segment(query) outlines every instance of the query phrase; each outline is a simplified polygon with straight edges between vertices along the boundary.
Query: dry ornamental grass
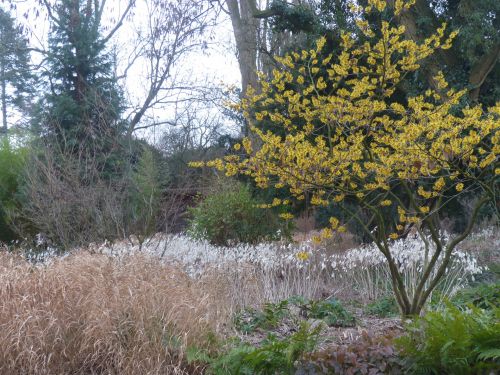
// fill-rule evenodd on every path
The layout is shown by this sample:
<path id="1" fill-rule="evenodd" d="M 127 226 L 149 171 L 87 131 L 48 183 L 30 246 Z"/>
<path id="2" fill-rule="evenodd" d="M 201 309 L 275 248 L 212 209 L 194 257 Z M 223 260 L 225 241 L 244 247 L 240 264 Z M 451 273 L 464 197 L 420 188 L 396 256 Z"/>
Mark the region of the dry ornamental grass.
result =
<path id="1" fill-rule="evenodd" d="M 139 255 L 130 256 L 120 259 L 82 253 L 55 260 L 44 266 L 34 266 L 21 259 L 0 252 L 0 374 L 194 374 L 202 370 L 187 365 L 184 356 L 185 347 L 192 344 L 208 346 L 210 338 L 206 332 L 219 332 L 222 324 L 228 320 L 222 297 L 207 293 L 201 284 L 192 280 L 177 268 L 164 265 Z"/>

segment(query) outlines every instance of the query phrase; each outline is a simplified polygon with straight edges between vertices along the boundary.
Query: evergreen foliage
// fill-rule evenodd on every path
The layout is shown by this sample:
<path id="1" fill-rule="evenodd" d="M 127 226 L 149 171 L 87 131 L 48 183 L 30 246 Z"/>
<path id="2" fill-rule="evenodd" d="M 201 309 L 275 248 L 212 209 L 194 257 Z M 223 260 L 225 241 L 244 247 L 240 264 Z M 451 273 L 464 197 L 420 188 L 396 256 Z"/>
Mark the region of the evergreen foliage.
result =
<path id="1" fill-rule="evenodd" d="M 297 331 L 291 335 L 282 339 L 273 334 L 269 334 L 258 347 L 242 342 L 236 342 L 231 345 L 224 351 L 217 356 L 211 355 L 205 351 L 194 348 L 191 348 L 188 353 L 188 361 L 195 362 L 208 363 L 207 373 L 217 375 L 249 375 L 253 374 L 270 375 L 280 374 L 286 375 L 295 373 L 295 362 L 299 359 L 306 353 L 313 351 L 319 342 L 319 334 L 322 327 L 318 326 L 314 328 L 310 327 L 306 322 L 303 322 Z"/>
<path id="2" fill-rule="evenodd" d="M 394 296 L 385 296 L 378 299 L 366 305 L 365 312 L 370 315 L 372 315 L 383 318 L 397 316 L 399 312 L 398 306 Z"/>
<path id="3" fill-rule="evenodd" d="M 26 148 L 14 148 L 7 137 L 0 138 L 0 242 L 8 242 L 17 238 L 16 234 L 10 227 L 9 217 L 13 210 L 18 209 L 18 203 L 17 196 L 20 184 L 20 179 L 23 173 L 27 152 Z"/>
<path id="4" fill-rule="evenodd" d="M 34 77 L 30 69 L 30 57 L 27 40 L 22 33 L 21 29 L 16 25 L 14 20 L 10 14 L 4 10 L 0 8 L 0 100 L 2 123 L 0 129 L 0 133 L 7 133 L 9 123 L 10 111 L 14 108 L 21 111 L 27 110 L 28 103 L 33 90 L 32 83 Z"/>
<path id="5" fill-rule="evenodd" d="M 489 283 L 481 283 L 461 290 L 452 298 L 452 302 L 459 307 L 464 307 L 469 305 L 473 305 L 482 309 L 486 309 L 500 308 L 500 281 Z"/>
<path id="6" fill-rule="evenodd" d="M 422 64 L 423 68 L 415 74 L 408 74 L 398 88 L 405 94 L 415 94 L 424 92 L 427 88 L 429 75 L 433 71 L 442 70 L 450 83 L 459 87 L 469 86 L 472 91 L 474 84 L 479 84 L 480 92 L 477 99 L 483 104 L 492 105 L 500 99 L 500 64 L 498 64 L 498 56 L 500 49 L 500 2 L 493 0 L 476 1 L 472 0 L 413 0 L 414 6 L 399 17 L 394 17 L 388 9 L 394 6 L 395 1 L 387 1 L 387 8 L 384 17 L 386 21 L 394 21 L 407 27 L 407 36 L 419 41 L 432 34 L 437 27 L 445 21 L 450 29 L 460 31 L 451 50 L 440 54 Z M 380 22 L 369 15 L 359 13 L 355 7 L 351 7 L 347 1 L 323 0 L 311 3 L 294 3 L 276 0 L 269 5 L 274 35 L 283 32 L 300 33 L 304 36 L 291 47 L 296 50 L 314 48 L 314 40 L 321 36 L 325 36 L 332 50 L 338 49 L 340 42 L 340 34 L 342 30 L 349 31 L 362 43 L 366 37 L 355 28 L 355 21 L 361 19 L 369 22 L 370 26 L 375 33 L 380 33 Z M 485 72 L 484 79 L 477 82 L 474 81 L 474 74 L 480 71 Z M 362 6 L 370 5 L 371 1 L 364 0 L 357 2 Z M 488 56 L 493 57 L 488 67 Z M 416 32 L 410 31 L 410 26 L 415 28 Z M 288 48 L 282 52 L 291 52 Z"/>
<path id="7" fill-rule="evenodd" d="M 190 234 L 196 238 L 205 239 L 216 245 L 228 246 L 237 243 L 257 243 L 264 240 L 277 239 L 288 232 L 288 225 L 278 218 L 274 212 L 260 208 L 261 202 L 253 197 L 249 189 L 241 184 L 230 183 L 220 187 L 220 190 L 209 194 L 197 206 L 190 209 L 191 218 L 190 223 Z"/>
<path id="8" fill-rule="evenodd" d="M 120 116 L 123 104 L 120 90 L 113 72 L 114 64 L 111 55 L 107 49 L 107 41 L 102 35 L 100 7 L 88 6 L 88 2 L 81 0 L 58 0 L 53 9 L 53 21 L 49 37 L 48 62 L 50 72 L 47 76 L 50 83 L 50 92 L 45 97 L 41 105 L 47 107 L 42 112 L 42 125 L 49 134 L 55 134 L 70 147 L 85 144 L 107 148 L 115 146 L 111 140 L 120 132 Z"/>

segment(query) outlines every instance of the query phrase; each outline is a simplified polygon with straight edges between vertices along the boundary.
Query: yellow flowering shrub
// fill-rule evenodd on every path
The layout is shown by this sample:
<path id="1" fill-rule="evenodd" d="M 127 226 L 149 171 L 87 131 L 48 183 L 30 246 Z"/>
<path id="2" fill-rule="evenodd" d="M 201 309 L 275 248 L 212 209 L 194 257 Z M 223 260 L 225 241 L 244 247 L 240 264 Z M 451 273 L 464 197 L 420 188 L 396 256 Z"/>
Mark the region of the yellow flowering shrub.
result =
<path id="1" fill-rule="evenodd" d="M 263 80 L 258 92 L 243 100 L 240 106 L 261 146 L 255 151 L 249 138 L 244 138 L 241 145 L 249 157 L 240 158 L 233 155 L 206 163 L 231 175 L 240 173 L 252 176 L 260 187 L 277 186 L 288 186 L 292 196 L 300 199 L 304 192 L 311 192 L 311 204 L 325 207 L 331 201 L 340 202 L 348 195 L 364 200 L 369 192 L 372 205 L 387 206 L 394 204 L 406 206 L 390 192 L 394 185 L 405 183 L 418 192 L 412 214 L 416 216 L 427 213 L 416 208 L 440 197 L 446 197 L 462 190 L 480 176 L 483 186 L 491 185 L 497 174 L 500 145 L 499 120 L 500 103 L 484 112 L 480 107 L 466 107 L 458 113 L 454 110 L 467 91 L 448 89 L 442 73 L 436 79 L 442 91 L 427 90 L 425 94 L 409 98 L 406 105 L 390 101 L 396 87 L 407 74 L 418 69 L 422 60 L 441 48 L 448 48 L 456 32 L 445 33 L 446 25 L 442 25 L 436 33 L 420 44 L 403 38 L 404 26 L 394 27 L 383 20 L 380 32 L 382 36 L 360 45 L 347 33 L 342 36 L 342 51 L 339 56 L 324 55 L 325 38 L 318 39 L 315 49 L 278 58 L 284 69 L 274 71 L 270 81 Z M 271 121 L 279 132 L 263 131 L 255 126 L 255 119 Z M 368 11 L 384 10 L 385 1 L 369 1 Z M 317 74 L 326 61 L 328 78 Z M 287 89 L 295 82 L 304 84 L 302 90 Z M 368 38 L 371 34 L 364 31 L 368 26 L 360 19 L 359 26 Z M 396 13 L 409 5 L 400 1 L 396 5 Z"/>
<path id="2" fill-rule="evenodd" d="M 320 37 L 315 48 L 276 59 L 283 65 L 268 80 L 261 76 L 260 88 L 248 92 L 249 96 L 242 100 L 239 107 L 250 125 L 254 137 L 241 141 L 247 156 L 239 157 L 232 155 L 208 164 L 225 171 L 229 175 L 241 174 L 251 176 L 260 188 L 272 186 L 288 187 L 291 196 L 301 200 L 307 192 L 313 205 L 324 206 L 350 197 L 371 213 L 378 229 L 370 235 L 390 262 L 388 238 L 397 239 L 414 226 L 438 233 L 431 218 L 450 197 L 473 190 L 482 196 L 480 203 L 497 198 L 500 145 L 500 103 L 486 110 L 479 106 L 458 108 L 467 91 L 449 88 L 443 74 L 436 75 L 438 90 L 430 89 L 401 103 L 395 101 L 395 89 L 407 75 L 419 69 L 421 62 L 440 49 L 449 49 L 456 32 L 447 30 L 445 23 L 421 43 L 404 38 L 404 26 L 394 26 L 382 20 L 377 36 L 363 16 L 357 23 L 366 40 L 362 44 L 347 32 L 342 35 L 341 52 L 334 56 L 324 50 L 326 40 Z M 393 273 L 396 296 L 404 313 L 416 313 L 429 294 L 409 296 L 398 283 L 398 276 L 396 268 Z M 367 8 L 357 7 L 361 14 L 383 11 L 387 5 L 385 1 L 369 0 Z M 394 205 L 399 214 L 394 223 L 383 222 L 379 211 Z M 331 220 L 331 226 L 322 232 L 322 238 L 328 238 L 332 232 L 341 228 L 337 220 Z M 412 3 L 397 0 L 393 11 L 397 13 L 407 9 Z M 265 131 L 259 128 L 256 121 L 272 122 L 273 129 Z M 442 252 L 454 250 L 441 244 Z M 396 188 L 404 192 L 404 196 L 393 193 Z M 258 139 L 258 144 L 253 145 L 251 139 Z"/>

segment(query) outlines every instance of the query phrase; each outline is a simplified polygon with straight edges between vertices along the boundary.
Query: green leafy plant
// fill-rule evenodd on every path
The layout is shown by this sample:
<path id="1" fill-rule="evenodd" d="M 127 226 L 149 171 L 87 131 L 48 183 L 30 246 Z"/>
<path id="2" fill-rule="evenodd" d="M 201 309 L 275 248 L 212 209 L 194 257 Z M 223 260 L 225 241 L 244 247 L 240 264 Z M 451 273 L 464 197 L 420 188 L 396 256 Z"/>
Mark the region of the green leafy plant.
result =
<path id="1" fill-rule="evenodd" d="M 194 238 L 205 239 L 215 245 L 227 246 L 237 243 L 257 243 L 263 240 L 277 239 L 282 234 L 287 233 L 287 225 L 273 211 L 263 209 L 258 207 L 261 202 L 253 197 L 249 189 L 243 185 L 231 183 L 226 186 L 222 186 L 220 190 L 206 196 L 197 206 L 190 209 L 191 218 L 189 232 Z"/>
<path id="2" fill-rule="evenodd" d="M 235 315 L 233 321 L 235 328 L 244 333 L 251 333 L 258 329 L 269 330 L 276 328 L 285 317 L 293 317 L 290 307 L 293 305 L 299 308 L 299 313 L 303 318 L 323 320 L 328 326 L 353 326 L 355 322 L 354 316 L 348 311 L 344 307 L 338 300 L 332 298 L 324 300 L 313 301 L 300 296 L 293 296 L 286 300 L 283 300 L 277 303 L 268 303 L 264 304 L 262 311 L 251 309 L 246 309 L 241 311 Z"/>
<path id="3" fill-rule="evenodd" d="M 19 203 L 16 196 L 20 185 L 20 178 L 23 172 L 25 164 L 27 152 L 27 148 L 14 147 L 6 136 L 0 139 L 0 242 L 3 241 L 7 242 L 15 239 L 16 235 L 13 230 L 9 227 L 10 222 L 9 215 L 14 210 L 16 210 Z"/>
<path id="4" fill-rule="evenodd" d="M 141 244 L 145 239 L 156 231 L 161 210 L 162 192 L 166 182 L 166 169 L 159 156 L 155 153 L 151 147 L 143 146 L 141 152 L 137 165 L 132 173 L 131 184 L 129 191 L 129 214 L 131 219 L 134 232 L 137 236 Z"/>
<path id="5" fill-rule="evenodd" d="M 372 315 L 383 318 L 395 316 L 399 315 L 399 310 L 396 302 L 393 296 L 384 296 L 370 303 L 366 306 L 365 311 L 368 315 Z"/>
<path id="6" fill-rule="evenodd" d="M 500 281 L 495 283 L 484 283 L 468 288 L 460 290 L 452 299 L 453 303 L 458 306 L 465 306 L 470 304 L 483 309 L 500 308 Z"/>
<path id="7" fill-rule="evenodd" d="M 264 320 L 265 324 L 270 327 L 276 327 L 282 319 L 289 315 L 288 304 L 288 300 L 284 300 L 277 303 L 266 303 L 263 308 Z"/>
<path id="8" fill-rule="evenodd" d="M 260 325 L 262 317 L 262 313 L 254 309 L 247 308 L 237 312 L 233 317 L 233 324 L 236 329 L 241 332 L 246 334 L 254 332 Z"/>
<path id="9" fill-rule="evenodd" d="M 493 277 L 493 279 L 498 280 L 500 280 L 500 263 L 493 263 L 488 265 L 488 269 L 487 272 L 491 273 Z"/>
<path id="10" fill-rule="evenodd" d="M 235 315 L 233 321 L 235 328 L 244 333 L 250 333 L 260 328 L 266 330 L 272 329 L 277 327 L 283 318 L 289 316 L 288 303 L 287 299 L 276 303 L 266 303 L 261 311 L 253 309 L 246 309 L 240 312 Z"/>
<path id="11" fill-rule="evenodd" d="M 489 311 L 480 309 L 471 305 L 468 309 L 462 310 L 448 303 L 446 309 L 427 313 L 424 317 L 418 318 L 407 326 L 407 334 L 396 340 L 398 348 L 405 359 L 405 363 L 408 373 L 439 374 L 451 374 L 455 375 L 468 374 L 476 374 L 487 369 L 500 369 L 500 308 L 497 307 Z"/>
<path id="12" fill-rule="evenodd" d="M 393 345 L 394 334 L 389 334 L 382 337 L 373 336 L 365 331 L 362 336 L 354 342 L 344 345 L 337 345 L 331 346 L 324 350 L 305 355 L 303 359 L 298 366 L 297 374 L 357 374 L 384 375 L 389 374 L 394 375 L 403 373 L 402 360 L 398 357 L 397 352 Z"/>
<path id="13" fill-rule="evenodd" d="M 295 362 L 306 353 L 312 352 L 317 345 L 321 326 L 311 328 L 307 323 L 303 322 L 295 333 L 280 340 L 276 335 L 271 334 L 257 347 L 251 345 L 247 343 L 237 342 L 232 344 L 228 349 L 218 356 L 214 357 L 202 350 L 192 349 L 188 352 L 188 361 L 192 362 L 195 361 L 208 363 L 207 373 L 212 374 L 221 375 L 225 374 L 232 375 L 245 375 L 260 374 L 264 375 L 287 374 L 294 374 Z"/>
<path id="14" fill-rule="evenodd" d="M 354 316 L 348 311 L 345 308 L 338 300 L 331 298 L 330 299 L 315 301 L 311 301 L 307 304 L 305 306 L 306 313 L 308 318 L 318 319 L 322 319 L 330 326 L 340 326 L 344 327 L 349 326 L 353 326 L 355 322 Z"/>

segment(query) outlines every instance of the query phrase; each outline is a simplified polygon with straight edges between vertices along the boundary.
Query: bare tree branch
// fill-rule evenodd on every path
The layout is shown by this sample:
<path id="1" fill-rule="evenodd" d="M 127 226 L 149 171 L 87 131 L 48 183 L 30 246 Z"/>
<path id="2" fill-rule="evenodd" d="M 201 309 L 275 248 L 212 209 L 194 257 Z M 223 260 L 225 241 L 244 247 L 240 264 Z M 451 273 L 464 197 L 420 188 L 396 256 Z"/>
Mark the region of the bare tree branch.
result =
<path id="1" fill-rule="evenodd" d="M 133 60 L 139 62 L 147 61 L 147 74 L 149 81 L 145 98 L 139 106 L 130 114 L 127 134 L 130 135 L 137 129 L 139 124 L 147 112 L 155 106 L 164 102 L 165 96 L 161 96 L 161 92 L 167 92 L 167 96 L 181 90 L 183 85 L 176 84 L 174 69 L 177 63 L 192 51 L 200 48 L 203 44 L 201 37 L 205 30 L 215 22 L 215 16 L 212 5 L 201 0 L 162 1 L 156 0 L 146 0 L 146 5 L 149 15 L 147 28 L 145 35 L 138 33 L 138 42 L 141 46 Z"/>
<path id="2" fill-rule="evenodd" d="M 127 16 L 131 9 L 135 4 L 135 0 L 130 0 L 127 7 L 123 13 L 122 14 L 118 22 L 108 34 L 107 36 L 103 38 L 102 43 L 107 43 L 120 28 L 123 24 L 123 22 Z M 104 0 L 102 4 L 104 7 Z M 103 11 L 99 12 L 102 13 L 102 12 Z"/>
<path id="3" fill-rule="evenodd" d="M 498 61 L 500 57 L 500 43 L 497 43 L 473 66 L 469 75 L 469 82 L 472 88 L 469 93 L 469 96 L 472 101 L 477 101 L 479 96 L 480 88 L 483 83 L 488 75 L 492 70 Z"/>

